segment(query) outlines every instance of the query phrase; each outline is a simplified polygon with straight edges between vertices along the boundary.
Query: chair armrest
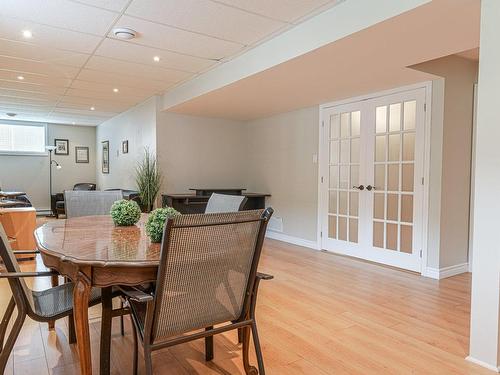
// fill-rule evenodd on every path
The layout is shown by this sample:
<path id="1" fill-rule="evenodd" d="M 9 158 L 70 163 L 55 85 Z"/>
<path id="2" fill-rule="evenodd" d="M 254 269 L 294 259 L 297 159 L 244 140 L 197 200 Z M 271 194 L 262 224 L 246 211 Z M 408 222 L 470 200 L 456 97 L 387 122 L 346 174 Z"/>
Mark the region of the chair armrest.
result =
<path id="1" fill-rule="evenodd" d="M 38 250 L 15 250 L 14 249 L 13 254 L 21 254 L 19 255 L 26 254 L 38 254 L 41 252 Z"/>
<path id="2" fill-rule="evenodd" d="M 43 271 L 39 272 L 14 272 L 0 273 L 0 278 L 5 278 L 9 279 L 11 278 L 32 277 L 41 277 L 59 275 L 58 273 L 50 271 Z"/>
<path id="3" fill-rule="evenodd" d="M 257 272 L 256 277 L 257 278 L 261 280 L 269 280 L 274 279 L 274 276 L 268 274 Z"/>
<path id="4" fill-rule="evenodd" d="M 140 303 L 150 302 L 148 301 L 153 301 L 154 297 L 150 294 L 146 293 L 138 288 L 120 285 L 120 286 L 116 287 L 129 299 Z"/>

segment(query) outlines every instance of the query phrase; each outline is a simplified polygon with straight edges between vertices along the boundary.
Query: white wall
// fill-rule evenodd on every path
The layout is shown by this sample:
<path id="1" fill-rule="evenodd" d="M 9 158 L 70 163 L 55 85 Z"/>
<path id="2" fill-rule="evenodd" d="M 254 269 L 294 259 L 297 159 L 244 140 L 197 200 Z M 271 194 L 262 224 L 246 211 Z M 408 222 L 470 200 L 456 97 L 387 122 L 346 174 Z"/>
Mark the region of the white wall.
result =
<path id="1" fill-rule="evenodd" d="M 199 117 L 160 112 L 157 121 L 157 143 L 158 157 L 160 168 L 164 175 L 164 181 L 163 192 L 176 193 L 187 192 L 189 188 L 248 188 L 246 178 L 248 172 L 245 164 L 248 152 L 247 141 L 244 136 L 244 123 L 239 121 Z"/>
<path id="2" fill-rule="evenodd" d="M 287 235 L 316 242 L 317 228 L 318 174 L 318 165 L 313 163 L 313 155 L 318 153 L 319 112 L 317 107 L 311 107 L 277 115 L 271 117 L 247 122 L 244 129 L 247 146 L 246 169 L 246 185 L 252 191 L 268 193 L 272 195 L 267 201 L 275 210 L 274 218 L 283 218 L 283 233 Z"/>
<path id="3" fill-rule="evenodd" d="M 103 123 L 97 127 L 96 142 L 97 153 L 96 158 L 96 168 L 98 189 L 102 190 L 110 188 L 136 189 L 134 177 L 134 171 L 137 163 L 143 156 L 145 147 L 148 147 L 152 152 L 156 152 L 156 123 L 157 97 L 152 97 L 146 101 L 111 119 Z M 109 174 L 103 174 L 101 166 L 102 160 L 102 141 L 109 141 L 110 156 L 109 161 Z M 125 154 L 122 153 L 122 141 L 128 140 L 129 153 Z"/>
<path id="4" fill-rule="evenodd" d="M 81 182 L 95 183 L 96 179 L 95 147 L 96 131 L 94 127 L 48 124 L 48 144 L 54 145 L 54 138 L 69 139 L 69 155 L 54 155 L 53 157 L 62 167 L 61 171 L 53 168 L 53 193 L 61 192 L 72 188 L 74 184 Z M 11 191 L 15 190 L 26 191 L 35 208 L 39 210 L 46 210 L 50 208 L 49 197 L 49 163 L 48 156 L 34 156 L 0 155 L 0 185 L 2 189 Z M 82 146 L 89 147 L 89 163 L 75 163 L 75 146 Z"/>

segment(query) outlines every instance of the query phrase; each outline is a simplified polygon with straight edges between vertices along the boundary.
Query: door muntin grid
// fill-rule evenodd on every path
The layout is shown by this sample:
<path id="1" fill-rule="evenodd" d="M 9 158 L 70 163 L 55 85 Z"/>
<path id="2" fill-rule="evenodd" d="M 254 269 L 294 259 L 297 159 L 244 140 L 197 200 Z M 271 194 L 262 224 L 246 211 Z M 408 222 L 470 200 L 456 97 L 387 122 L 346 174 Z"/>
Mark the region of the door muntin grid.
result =
<path id="1" fill-rule="evenodd" d="M 413 254 L 414 245 L 413 241 L 415 205 L 415 158 L 416 138 L 417 104 L 416 99 L 407 101 L 400 101 L 376 107 L 375 120 L 375 145 L 373 166 L 374 170 L 375 189 L 373 193 L 373 236 L 372 241 L 373 247 Z"/>
<path id="2" fill-rule="evenodd" d="M 348 111 L 346 112 L 336 113 L 329 115 L 328 128 L 329 182 L 328 187 L 328 238 L 354 243 L 358 243 L 359 211 L 359 192 L 353 187 L 359 185 L 361 128 L 361 111 Z"/>

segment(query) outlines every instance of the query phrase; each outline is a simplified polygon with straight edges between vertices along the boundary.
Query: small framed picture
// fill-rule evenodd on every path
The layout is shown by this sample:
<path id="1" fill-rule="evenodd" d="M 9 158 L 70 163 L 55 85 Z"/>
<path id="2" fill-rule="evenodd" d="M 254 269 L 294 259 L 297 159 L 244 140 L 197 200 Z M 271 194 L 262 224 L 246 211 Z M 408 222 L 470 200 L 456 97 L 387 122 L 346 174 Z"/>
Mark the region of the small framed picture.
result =
<path id="1" fill-rule="evenodd" d="M 57 155 L 69 155 L 69 140 L 65 139 L 55 139 L 54 142 L 54 146 L 57 148 L 54 150 L 54 154 Z"/>
<path id="2" fill-rule="evenodd" d="M 105 174 L 109 174 L 109 141 L 103 141 L 102 144 L 102 173 Z"/>
<path id="3" fill-rule="evenodd" d="M 76 146 L 75 149 L 75 162 L 78 163 L 89 163 L 89 147 L 84 147 Z"/>
<path id="4" fill-rule="evenodd" d="M 128 152 L 128 140 L 126 140 L 122 142 L 122 152 L 123 154 L 127 154 Z"/>

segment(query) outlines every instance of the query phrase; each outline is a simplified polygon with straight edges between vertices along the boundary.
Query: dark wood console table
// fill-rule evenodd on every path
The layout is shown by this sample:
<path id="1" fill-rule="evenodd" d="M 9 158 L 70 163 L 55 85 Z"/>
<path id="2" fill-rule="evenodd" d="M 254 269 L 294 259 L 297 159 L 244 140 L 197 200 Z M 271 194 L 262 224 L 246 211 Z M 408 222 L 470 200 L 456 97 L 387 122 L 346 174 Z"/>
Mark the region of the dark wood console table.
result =
<path id="1" fill-rule="evenodd" d="M 188 189 L 195 192 L 194 193 L 182 194 L 162 194 L 162 206 L 172 207 L 183 214 L 193 214 L 204 213 L 208 201 L 212 193 L 235 195 L 242 195 L 248 198 L 242 210 L 265 209 L 265 199 L 271 195 L 269 194 L 253 193 L 246 192 L 246 189 L 236 188 L 231 189 Z"/>

